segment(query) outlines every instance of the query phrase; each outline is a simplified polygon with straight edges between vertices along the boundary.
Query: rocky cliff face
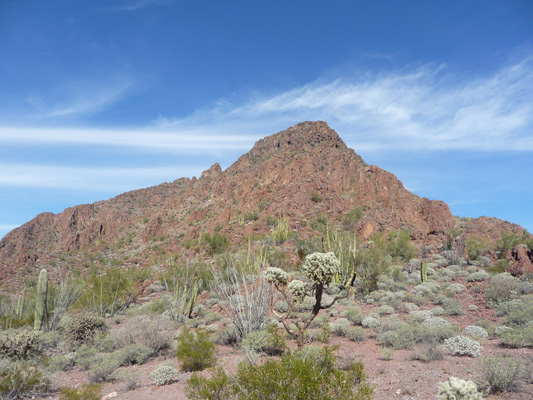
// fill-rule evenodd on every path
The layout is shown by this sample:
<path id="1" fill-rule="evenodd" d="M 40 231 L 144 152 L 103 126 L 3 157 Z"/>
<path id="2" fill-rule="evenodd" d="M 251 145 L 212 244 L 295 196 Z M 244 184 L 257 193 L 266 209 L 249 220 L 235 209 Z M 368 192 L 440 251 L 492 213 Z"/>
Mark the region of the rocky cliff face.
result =
<path id="1" fill-rule="evenodd" d="M 43 265 L 60 265 L 66 262 L 81 265 L 97 257 L 114 258 L 122 264 L 144 266 L 172 251 L 194 256 L 195 250 L 184 245 L 204 232 L 218 230 L 228 235 L 233 243 L 245 240 L 250 235 L 270 232 L 266 216 L 287 218 L 291 228 L 305 238 L 313 232 L 307 221 L 320 214 L 325 214 L 333 221 L 340 221 L 356 208 L 363 214 L 351 227 L 357 234 L 367 238 L 378 232 L 402 228 L 410 229 L 413 240 L 421 244 L 440 244 L 448 232 L 456 223 L 446 203 L 421 198 L 407 191 L 394 175 L 375 166 L 368 165 L 324 122 L 304 122 L 259 141 L 224 172 L 217 163 L 203 173 L 199 179 L 181 179 L 149 188 L 125 193 L 110 200 L 68 208 L 60 214 L 44 213 L 6 235 L 0 242 L 0 278 L 15 285 L 20 284 L 24 272 Z"/>

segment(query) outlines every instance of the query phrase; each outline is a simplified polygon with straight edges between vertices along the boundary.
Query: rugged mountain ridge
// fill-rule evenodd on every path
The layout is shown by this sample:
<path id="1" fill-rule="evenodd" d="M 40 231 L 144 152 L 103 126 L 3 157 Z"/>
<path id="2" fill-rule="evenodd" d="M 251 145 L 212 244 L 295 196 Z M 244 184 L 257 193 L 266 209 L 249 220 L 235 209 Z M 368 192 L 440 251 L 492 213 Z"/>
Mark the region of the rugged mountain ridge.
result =
<path id="1" fill-rule="evenodd" d="M 302 123 L 258 141 L 251 150 L 223 172 L 218 163 L 202 173 L 201 178 L 184 178 L 149 188 L 128 192 L 109 200 L 68 208 L 59 214 L 43 213 L 6 235 L 0 242 L 0 276 L 4 282 L 20 283 L 22 266 L 28 271 L 49 264 L 60 266 L 66 260 L 79 266 L 96 254 L 116 257 L 121 264 L 143 266 L 168 253 L 179 252 L 193 257 L 195 249 L 184 245 L 204 232 L 219 230 L 235 242 L 245 240 L 250 235 L 270 232 L 266 216 L 286 217 L 292 230 L 297 230 L 301 237 L 307 237 L 313 232 L 307 221 L 323 212 L 332 220 L 340 220 L 357 207 L 363 214 L 352 227 L 358 234 L 368 238 L 374 233 L 402 228 L 410 229 L 413 240 L 421 244 L 439 245 L 456 222 L 445 202 L 421 198 L 407 191 L 394 175 L 376 166 L 368 165 L 323 121 Z M 473 219 L 470 229 L 518 231 L 522 227 L 494 219 L 488 225 Z M 74 254 L 73 261 L 68 260 Z"/>

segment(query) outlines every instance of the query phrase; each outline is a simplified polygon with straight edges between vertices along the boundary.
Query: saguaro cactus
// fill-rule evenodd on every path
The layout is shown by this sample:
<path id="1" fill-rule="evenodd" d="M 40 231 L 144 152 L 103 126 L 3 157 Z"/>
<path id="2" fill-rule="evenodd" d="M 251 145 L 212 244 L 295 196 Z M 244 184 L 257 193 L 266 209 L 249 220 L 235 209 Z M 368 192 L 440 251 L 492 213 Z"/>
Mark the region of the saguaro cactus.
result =
<path id="1" fill-rule="evenodd" d="M 420 270 L 421 276 L 421 280 L 423 283 L 427 282 L 427 264 L 424 260 L 423 262 L 422 260 Z"/>
<path id="2" fill-rule="evenodd" d="M 48 275 L 46 269 L 42 269 L 39 276 L 35 308 L 34 330 L 39 331 L 43 329 L 43 325 L 46 324 L 47 316 L 47 303 L 48 281 Z"/>

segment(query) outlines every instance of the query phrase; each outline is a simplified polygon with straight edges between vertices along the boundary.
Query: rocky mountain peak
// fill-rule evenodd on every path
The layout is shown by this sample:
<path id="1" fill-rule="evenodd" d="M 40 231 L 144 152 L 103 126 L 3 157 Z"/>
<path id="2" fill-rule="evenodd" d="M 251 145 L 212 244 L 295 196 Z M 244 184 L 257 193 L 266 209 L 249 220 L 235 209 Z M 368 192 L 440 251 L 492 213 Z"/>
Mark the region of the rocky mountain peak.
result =
<path id="1" fill-rule="evenodd" d="M 323 121 L 305 121 L 297 124 L 285 130 L 259 140 L 254 146 L 250 153 L 258 153 L 267 152 L 279 149 L 282 150 L 293 149 L 293 151 L 313 148 L 317 146 L 341 149 L 347 149 L 347 146 L 335 131 L 329 127 L 327 123 Z"/>

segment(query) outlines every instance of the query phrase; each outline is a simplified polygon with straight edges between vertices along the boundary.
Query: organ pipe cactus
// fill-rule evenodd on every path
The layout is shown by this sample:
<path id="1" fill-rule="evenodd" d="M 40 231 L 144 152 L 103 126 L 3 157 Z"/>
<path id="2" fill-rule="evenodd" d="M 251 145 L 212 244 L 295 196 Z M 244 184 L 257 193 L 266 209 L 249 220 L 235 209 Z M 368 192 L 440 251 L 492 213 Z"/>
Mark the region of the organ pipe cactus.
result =
<path id="1" fill-rule="evenodd" d="M 46 269 L 42 269 L 39 275 L 39 279 L 38 283 L 36 300 L 35 309 L 34 330 L 38 331 L 42 330 L 47 321 L 47 305 L 48 283 L 48 274 Z"/>
<path id="2" fill-rule="evenodd" d="M 424 283 L 428 282 L 427 281 L 427 264 L 424 260 L 423 262 L 422 260 L 420 270 L 421 277 L 421 281 Z"/>
<path id="3" fill-rule="evenodd" d="M 22 294 L 18 296 L 16 309 L 15 310 L 15 315 L 19 318 L 21 318 L 24 312 L 25 304 L 25 296 L 26 288 L 24 288 Z"/>

